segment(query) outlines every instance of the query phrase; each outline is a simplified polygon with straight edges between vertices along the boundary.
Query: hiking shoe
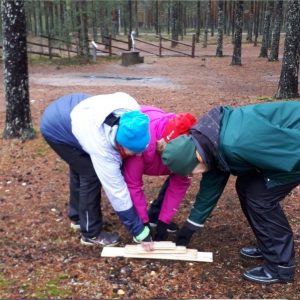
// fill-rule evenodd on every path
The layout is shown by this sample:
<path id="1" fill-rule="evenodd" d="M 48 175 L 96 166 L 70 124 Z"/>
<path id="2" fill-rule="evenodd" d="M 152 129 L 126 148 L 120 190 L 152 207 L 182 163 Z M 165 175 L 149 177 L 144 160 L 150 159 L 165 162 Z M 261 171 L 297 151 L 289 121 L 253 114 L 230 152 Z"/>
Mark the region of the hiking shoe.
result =
<path id="1" fill-rule="evenodd" d="M 168 224 L 167 228 L 167 232 L 172 233 L 173 233 L 177 232 L 179 228 L 177 224 L 174 222 L 170 222 L 172 223 Z M 148 223 L 151 225 L 149 226 L 153 228 L 157 227 L 157 223 L 152 222 Z"/>
<path id="2" fill-rule="evenodd" d="M 267 266 L 260 266 L 250 269 L 245 272 L 244 271 L 243 277 L 247 280 L 263 284 L 282 283 L 294 282 L 294 271 L 295 267 L 294 266 L 288 267 L 286 267 L 287 270 L 285 276 L 282 278 L 279 277 L 279 274 L 275 275 L 273 274 L 269 271 Z M 283 266 L 279 266 L 279 268 L 282 267 Z"/>
<path id="3" fill-rule="evenodd" d="M 120 238 L 118 234 L 114 233 L 107 232 L 102 230 L 98 236 L 93 238 L 89 238 L 84 236 L 81 236 L 81 238 L 80 243 L 84 245 L 93 246 L 93 245 L 100 246 L 113 246 L 117 245 L 120 241 Z"/>
<path id="4" fill-rule="evenodd" d="M 71 229 L 75 230 L 76 231 L 80 231 L 80 221 L 79 220 L 77 221 L 71 221 L 70 225 Z"/>
<path id="5" fill-rule="evenodd" d="M 260 249 L 256 247 L 252 246 L 248 246 L 250 247 L 244 247 L 240 249 L 240 253 L 243 257 L 247 258 L 256 259 L 262 259 L 263 257 L 263 256 Z"/>

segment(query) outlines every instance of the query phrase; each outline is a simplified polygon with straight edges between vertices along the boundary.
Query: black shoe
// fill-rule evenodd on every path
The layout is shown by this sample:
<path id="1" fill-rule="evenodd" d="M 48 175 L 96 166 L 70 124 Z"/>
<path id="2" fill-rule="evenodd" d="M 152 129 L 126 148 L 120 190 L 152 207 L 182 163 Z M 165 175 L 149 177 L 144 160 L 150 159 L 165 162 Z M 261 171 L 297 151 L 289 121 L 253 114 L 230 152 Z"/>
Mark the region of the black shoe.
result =
<path id="1" fill-rule="evenodd" d="M 100 246 L 113 246 L 117 245 L 120 241 L 120 238 L 118 234 L 112 233 L 107 232 L 102 230 L 100 234 L 96 237 L 92 238 L 81 236 L 81 241 L 80 239 L 81 244 L 91 246 L 95 245 Z"/>
<path id="2" fill-rule="evenodd" d="M 290 276 L 288 280 L 280 279 L 282 278 L 277 278 L 273 275 L 267 270 L 266 266 L 260 266 L 247 270 L 243 275 L 246 280 L 247 280 L 263 284 L 282 283 L 292 282 L 293 280 L 293 276 Z"/>
<path id="3" fill-rule="evenodd" d="M 172 233 L 174 233 L 178 231 L 179 227 L 176 223 L 172 222 L 169 224 L 168 224 L 167 228 L 167 232 Z M 150 227 L 154 228 L 157 227 L 157 222 L 151 222 L 149 223 Z"/>
<path id="4" fill-rule="evenodd" d="M 249 246 L 251 247 L 244 247 L 240 249 L 240 254 L 244 257 L 254 259 L 262 259 L 263 257 L 263 256 L 260 249 L 256 247 L 252 246 L 253 247 Z"/>

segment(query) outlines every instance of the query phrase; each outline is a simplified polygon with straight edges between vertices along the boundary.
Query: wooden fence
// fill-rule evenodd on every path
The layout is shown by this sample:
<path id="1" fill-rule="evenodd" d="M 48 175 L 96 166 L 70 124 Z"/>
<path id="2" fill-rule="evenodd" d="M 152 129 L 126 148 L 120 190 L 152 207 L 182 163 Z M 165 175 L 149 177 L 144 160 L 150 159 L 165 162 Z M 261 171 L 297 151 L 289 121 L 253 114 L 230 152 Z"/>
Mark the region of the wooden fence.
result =
<path id="1" fill-rule="evenodd" d="M 191 44 L 184 43 L 163 37 L 160 35 L 154 37 L 157 39 L 157 43 L 145 41 L 138 38 L 134 38 L 134 50 L 138 50 L 142 53 L 146 53 L 160 57 L 173 55 L 182 56 L 195 57 L 195 35 L 193 35 Z M 53 37 L 43 36 L 38 37 L 43 41 L 39 42 L 29 40 L 27 41 L 29 54 L 34 54 L 43 56 L 47 56 L 51 59 L 54 57 L 71 57 L 79 54 L 79 47 L 77 43 L 73 42 L 67 42 Z M 97 55 L 109 55 L 107 56 L 119 55 L 123 52 L 132 50 L 133 46 L 131 36 L 128 36 L 126 40 L 117 39 L 110 36 L 103 36 L 106 43 L 89 41 L 91 53 L 95 60 Z M 166 42 L 177 45 L 176 47 L 167 47 Z M 185 49 L 179 49 L 178 46 L 185 46 Z M 1 45 L 0 49 L 2 49 Z"/>

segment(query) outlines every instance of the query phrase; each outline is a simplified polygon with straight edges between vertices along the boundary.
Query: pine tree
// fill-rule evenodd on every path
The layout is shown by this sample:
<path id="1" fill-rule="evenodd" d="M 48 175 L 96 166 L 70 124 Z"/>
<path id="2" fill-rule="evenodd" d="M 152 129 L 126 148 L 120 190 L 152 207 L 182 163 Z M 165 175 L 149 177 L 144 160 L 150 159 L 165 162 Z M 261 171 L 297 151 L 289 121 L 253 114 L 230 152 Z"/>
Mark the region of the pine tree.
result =
<path id="1" fill-rule="evenodd" d="M 241 55 L 242 41 L 242 37 L 243 17 L 243 1 L 237 1 L 236 5 L 235 18 L 235 24 L 234 43 L 234 47 L 231 65 L 241 65 Z"/>
<path id="2" fill-rule="evenodd" d="M 280 79 L 277 92 L 275 96 L 277 98 L 293 98 L 299 96 L 298 87 L 299 66 L 300 44 L 300 0 L 288 0 L 288 9 L 286 19 L 286 34 L 284 48 L 284 52 L 281 72 Z"/>
<path id="3" fill-rule="evenodd" d="M 3 134 L 3 138 L 15 138 L 30 139 L 35 136 L 32 124 L 29 97 L 28 71 L 26 37 L 26 22 L 25 15 L 24 0 L 16 0 L 12 1 L 8 0 L 2 0 L 1 4 L 3 39 L 4 82 L 6 105 L 6 117 L 5 128 Z"/>

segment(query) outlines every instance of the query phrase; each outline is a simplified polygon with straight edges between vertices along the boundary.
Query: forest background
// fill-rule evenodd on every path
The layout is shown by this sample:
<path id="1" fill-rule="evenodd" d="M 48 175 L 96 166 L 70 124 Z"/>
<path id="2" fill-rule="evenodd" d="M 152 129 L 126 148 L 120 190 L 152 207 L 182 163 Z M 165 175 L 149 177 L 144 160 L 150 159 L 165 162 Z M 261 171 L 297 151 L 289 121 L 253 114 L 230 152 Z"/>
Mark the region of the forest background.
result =
<path id="1" fill-rule="evenodd" d="M 205 227 L 192 241 L 191 247 L 215 253 L 212 264 L 116 258 L 100 258 L 101 249 L 84 247 L 79 244 L 79 235 L 70 230 L 67 218 L 68 184 L 67 166 L 48 147 L 39 134 L 39 119 L 46 106 L 57 97 L 70 92 L 85 92 L 96 94 L 124 91 L 132 95 L 142 104 L 155 105 L 167 111 L 191 111 L 198 117 L 215 105 L 240 105 L 259 102 L 298 99 L 300 20 L 300 1 L 72 1 L 68 0 L 38 1 L 1 1 L 1 8 L 3 85 L 0 89 L 0 125 L 4 132 L 1 142 L 0 199 L 1 206 L 0 217 L 0 298 L 18 299 L 23 298 L 173 299 L 210 298 L 279 298 L 298 299 L 300 288 L 299 269 L 294 284 L 271 286 L 262 286 L 245 282 L 240 274 L 255 263 L 239 257 L 238 248 L 254 242 L 254 238 L 239 207 L 234 187 L 234 178 L 231 178 L 224 194 Z M 285 200 L 283 205 L 295 233 L 297 262 L 299 260 L 299 196 L 300 192 L 298 188 Z M 133 242 L 116 217 L 104 195 L 102 206 L 105 217 L 122 236 L 122 245 Z M 175 221 L 182 224 L 187 216 L 197 191 L 200 178 L 196 178 L 186 196 Z M 124 67 L 121 60 L 123 53 L 132 50 L 132 31 L 135 45 L 145 63 Z M 158 192 L 163 178 L 145 177 L 145 192 L 150 202 Z M 96 58 L 93 51 L 92 40 L 97 44 Z"/>

